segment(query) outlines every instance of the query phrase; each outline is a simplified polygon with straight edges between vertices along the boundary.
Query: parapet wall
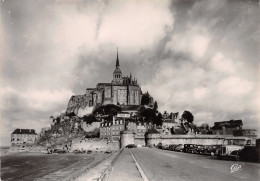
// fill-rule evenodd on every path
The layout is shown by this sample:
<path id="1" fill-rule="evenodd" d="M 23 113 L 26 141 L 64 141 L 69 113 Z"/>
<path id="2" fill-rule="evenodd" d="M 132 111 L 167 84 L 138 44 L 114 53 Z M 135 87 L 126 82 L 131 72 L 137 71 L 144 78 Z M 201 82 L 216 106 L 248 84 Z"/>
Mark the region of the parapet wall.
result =
<path id="1" fill-rule="evenodd" d="M 220 139 L 214 138 L 161 138 L 160 143 L 161 141 L 162 145 L 179 144 L 190 144 L 207 145 L 222 145 L 224 143 L 224 139 L 218 138 Z"/>
<path id="2" fill-rule="evenodd" d="M 223 145 L 227 144 L 226 139 L 228 139 L 224 136 L 214 135 L 160 135 L 160 137 L 148 137 L 147 140 L 147 144 L 148 146 L 153 145 L 158 145 L 158 143 L 161 143 L 164 147 L 164 145 L 177 144 L 189 144 L 208 145 Z M 236 137 L 233 138 L 236 139 Z M 231 137 L 230 139 L 232 139 Z"/>
<path id="3" fill-rule="evenodd" d="M 109 142 L 105 139 L 86 139 L 80 140 L 76 139 L 78 140 L 73 140 L 72 143 L 71 147 L 71 151 L 78 150 L 84 150 L 101 151 L 114 150 L 118 150 L 119 148 L 119 142 Z"/>
<path id="4" fill-rule="evenodd" d="M 26 151 L 33 152 L 42 152 L 46 150 L 43 146 L 27 145 L 12 145 L 10 148 L 10 152 L 22 152 Z"/>

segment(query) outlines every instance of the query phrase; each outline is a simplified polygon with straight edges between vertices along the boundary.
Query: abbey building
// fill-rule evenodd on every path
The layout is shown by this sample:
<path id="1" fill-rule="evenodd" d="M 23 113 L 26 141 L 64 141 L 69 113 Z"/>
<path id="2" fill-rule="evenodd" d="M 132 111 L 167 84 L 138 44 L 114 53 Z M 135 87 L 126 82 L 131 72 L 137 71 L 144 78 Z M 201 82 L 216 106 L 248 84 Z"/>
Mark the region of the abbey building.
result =
<path id="1" fill-rule="evenodd" d="M 141 101 L 142 93 L 141 88 L 138 84 L 137 79 L 133 78 L 131 74 L 128 76 L 123 76 L 121 70 L 118 55 L 118 51 L 117 53 L 116 64 L 115 69 L 113 73 L 111 83 L 98 83 L 95 88 L 86 88 L 86 94 L 82 95 L 72 96 L 70 100 L 67 108 L 67 112 L 69 113 L 73 112 L 80 107 L 91 107 L 95 106 L 111 104 L 118 105 L 140 105 Z"/>

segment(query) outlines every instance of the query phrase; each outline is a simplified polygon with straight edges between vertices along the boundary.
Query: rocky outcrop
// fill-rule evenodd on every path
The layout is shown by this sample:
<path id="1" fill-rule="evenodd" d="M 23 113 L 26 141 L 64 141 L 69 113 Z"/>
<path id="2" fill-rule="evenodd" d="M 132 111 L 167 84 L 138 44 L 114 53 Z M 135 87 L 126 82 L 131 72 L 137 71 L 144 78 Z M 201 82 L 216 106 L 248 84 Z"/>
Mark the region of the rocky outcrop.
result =
<path id="1" fill-rule="evenodd" d="M 56 145 L 68 144 L 72 139 L 77 138 L 83 138 L 86 136 L 86 132 L 81 128 L 81 118 L 80 118 L 76 116 L 69 117 L 67 116 L 61 116 L 54 119 L 54 123 L 52 124 L 51 129 L 47 131 L 44 135 L 41 136 L 37 142 L 38 145 L 50 146 L 53 147 Z"/>
<path id="2" fill-rule="evenodd" d="M 87 97 L 86 95 L 75 95 L 77 96 L 72 96 L 69 101 L 68 104 L 66 112 L 68 114 L 73 114 L 73 112 L 76 116 L 78 113 L 79 108 L 83 108 L 83 109 L 88 106 L 88 102 Z"/>

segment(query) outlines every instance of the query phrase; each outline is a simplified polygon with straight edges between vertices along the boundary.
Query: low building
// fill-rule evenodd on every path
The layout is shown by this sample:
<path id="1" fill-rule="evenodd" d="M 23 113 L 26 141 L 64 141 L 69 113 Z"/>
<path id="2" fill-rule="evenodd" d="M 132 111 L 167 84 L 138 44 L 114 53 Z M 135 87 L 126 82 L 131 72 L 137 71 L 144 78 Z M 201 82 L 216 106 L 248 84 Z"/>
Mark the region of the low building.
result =
<path id="1" fill-rule="evenodd" d="M 212 130 L 211 130 L 209 125 L 206 123 L 203 124 L 197 128 L 201 129 L 200 130 L 202 135 L 203 134 L 212 134 Z"/>
<path id="2" fill-rule="evenodd" d="M 100 138 L 104 138 L 109 139 L 107 140 L 113 142 L 115 141 L 119 141 L 120 139 L 120 132 L 125 130 L 125 123 L 123 119 L 121 118 L 117 118 L 112 121 L 104 121 L 100 126 Z"/>
<path id="3" fill-rule="evenodd" d="M 233 135 L 234 130 L 241 130 L 243 125 L 242 120 L 231 120 L 229 121 L 215 122 L 213 127 L 212 128 L 212 134 L 221 135 Z"/>
<path id="4" fill-rule="evenodd" d="M 37 135 L 34 129 L 16 129 L 11 135 L 11 144 L 33 144 L 37 136 Z"/>
<path id="5" fill-rule="evenodd" d="M 136 127 L 136 131 L 135 134 L 136 132 L 135 136 L 138 137 L 145 137 L 145 133 L 147 132 L 147 124 L 146 123 L 138 122 Z"/>
<path id="6" fill-rule="evenodd" d="M 15 152 L 18 151 L 28 151 L 28 146 L 29 146 L 33 145 L 36 139 L 37 139 L 37 135 L 34 129 L 16 129 L 11 135 L 11 148 L 10 150 Z"/>
<path id="7" fill-rule="evenodd" d="M 127 130 L 131 131 L 135 133 L 137 129 L 137 125 L 136 122 L 132 121 L 128 121 L 127 126 Z"/>
<path id="8" fill-rule="evenodd" d="M 173 113 L 171 112 L 170 114 L 165 111 L 162 115 L 163 123 L 164 121 L 169 122 L 176 122 L 178 118 L 179 114 L 179 112 Z"/>
<path id="9" fill-rule="evenodd" d="M 162 114 L 162 129 L 161 134 L 168 135 L 172 134 L 173 133 L 174 133 L 173 129 L 174 130 L 178 127 L 179 123 L 177 122 L 176 121 L 178 117 L 179 113 L 178 112 L 176 113 L 172 113 L 168 114 L 165 110 L 164 114 Z"/>
<path id="10" fill-rule="evenodd" d="M 233 133 L 234 136 L 245 136 L 249 138 L 255 138 L 256 140 L 257 136 L 256 132 L 258 132 L 254 129 L 242 129 L 240 130 L 234 130 Z"/>

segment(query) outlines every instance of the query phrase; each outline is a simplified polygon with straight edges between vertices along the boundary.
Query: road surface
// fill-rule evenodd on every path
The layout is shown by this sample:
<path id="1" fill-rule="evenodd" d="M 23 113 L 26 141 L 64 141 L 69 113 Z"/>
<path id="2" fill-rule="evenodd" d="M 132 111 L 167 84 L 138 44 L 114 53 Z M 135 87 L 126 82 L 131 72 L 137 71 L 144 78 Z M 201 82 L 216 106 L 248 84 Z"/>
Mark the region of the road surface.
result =
<path id="1" fill-rule="evenodd" d="M 207 156 L 203 155 L 191 154 L 181 152 L 177 152 L 165 150 L 161 150 L 153 148 L 136 148 L 132 149 L 124 149 L 122 153 L 115 164 L 112 172 L 110 175 L 110 180 L 118 181 L 123 180 L 136 180 L 139 171 L 139 177 L 141 178 L 140 170 L 135 167 L 130 167 L 127 165 L 135 162 L 133 156 L 134 156 L 136 160 L 140 167 L 141 171 L 148 180 L 153 181 L 170 181 L 174 180 L 181 181 L 185 181 L 189 180 L 200 181 L 206 180 L 207 181 L 226 181 L 226 180 L 230 181 L 251 180 L 249 181 L 259 180 L 260 176 L 260 163 L 255 163 L 243 162 L 228 160 L 219 160 L 215 157 Z M 231 168 L 233 164 L 237 164 L 241 167 L 238 171 L 231 172 Z M 129 173 L 134 173 L 134 177 L 132 179 L 131 174 L 125 174 L 126 170 Z M 132 158 L 128 156 L 130 156 L 132 151 Z M 124 175 L 123 179 L 120 175 Z"/>

